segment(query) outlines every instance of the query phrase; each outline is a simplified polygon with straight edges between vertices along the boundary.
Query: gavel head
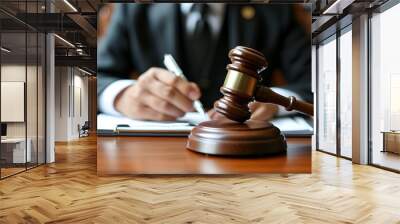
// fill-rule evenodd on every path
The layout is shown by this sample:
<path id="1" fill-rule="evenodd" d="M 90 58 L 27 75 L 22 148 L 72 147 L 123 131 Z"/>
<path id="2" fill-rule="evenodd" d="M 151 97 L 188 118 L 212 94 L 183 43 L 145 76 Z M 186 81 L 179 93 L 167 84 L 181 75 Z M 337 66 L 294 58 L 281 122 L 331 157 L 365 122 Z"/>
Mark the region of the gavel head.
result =
<path id="1" fill-rule="evenodd" d="M 241 46 L 237 46 L 229 52 L 229 57 L 232 63 L 226 66 L 228 71 L 223 86 L 219 89 L 224 96 L 214 104 L 214 109 L 219 113 L 232 120 L 239 122 L 243 122 L 249 119 L 251 115 L 248 105 L 254 98 L 257 83 L 260 79 L 260 73 L 267 68 L 267 61 L 263 54 L 251 48 Z"/>

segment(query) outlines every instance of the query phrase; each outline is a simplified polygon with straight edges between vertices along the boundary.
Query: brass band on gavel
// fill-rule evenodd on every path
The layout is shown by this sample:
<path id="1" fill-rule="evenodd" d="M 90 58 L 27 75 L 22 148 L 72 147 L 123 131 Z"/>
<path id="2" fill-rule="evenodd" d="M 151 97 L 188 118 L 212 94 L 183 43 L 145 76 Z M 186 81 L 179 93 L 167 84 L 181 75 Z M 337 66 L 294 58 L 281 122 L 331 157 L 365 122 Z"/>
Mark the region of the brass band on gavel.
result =
<path id="1" fill-rule="evenodd" d="M 251 76 L 244 74 L 244 73 L 233 70 L 228 70 L 228 72 L 224 82 L 223 87 L 230 89 L 238 93 L 246 95 L 250 97 L 254 95 L 254 92 L 256 88 L 257 83 L 257 79 Z"/>

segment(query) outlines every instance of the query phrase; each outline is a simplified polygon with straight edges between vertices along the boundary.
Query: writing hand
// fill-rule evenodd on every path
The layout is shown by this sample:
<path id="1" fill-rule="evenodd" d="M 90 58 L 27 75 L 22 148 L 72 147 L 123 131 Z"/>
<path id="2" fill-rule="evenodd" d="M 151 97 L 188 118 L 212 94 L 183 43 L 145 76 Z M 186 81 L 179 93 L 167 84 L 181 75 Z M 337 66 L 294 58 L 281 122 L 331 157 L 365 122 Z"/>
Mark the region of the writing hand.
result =
<path id="1" fill-rule="evenodd" d="M 154 67 L 149 69 L 139 77 L 136 83 L 122 91 L 115 99 L 114 104 L 116 110 L 126 116 L 134 119 L 155 120 L 163 121 L 168 120 L 177 120 L 175 119 L 182 116 L 187 112 L 194 111 L 193 105 L 193 101 L 199 99 L 201 94 L 198 86 L 194 83 L 183 80 L 183 79 L 164 69 Z"/>

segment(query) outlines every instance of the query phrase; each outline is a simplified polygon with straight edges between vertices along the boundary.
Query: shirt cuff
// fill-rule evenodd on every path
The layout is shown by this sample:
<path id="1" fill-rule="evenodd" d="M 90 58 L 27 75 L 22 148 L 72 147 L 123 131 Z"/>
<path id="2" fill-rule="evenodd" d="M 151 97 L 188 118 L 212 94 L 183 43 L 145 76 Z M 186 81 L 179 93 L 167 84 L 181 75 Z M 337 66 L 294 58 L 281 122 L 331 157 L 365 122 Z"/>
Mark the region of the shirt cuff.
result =
<path id="1" fill-rule="evenodd" d="M 119 112 L 115 109 L 114 104 L 115 99 L 119 93 L 131 85 L 135 84 L 135 80 L 119 80 L 113 82 L 106 87 L 102 92 L 99 97 L 98 103 L 99 105 L 99 111 L 106 114 L 118 116 L 122 116 L 120 112 Z"/>
<path id="2" fill-rule="evenodd" d="M 285 89 L 277 87 L 271 87 L 272 90 L 277 93 L 281 95 L 286 97 L 293 96 L 298 100 L 302 100 L 302 98 L 296 93 L 290 90 Z M 278 111 L 277 116 L 284 116 L 293 115 L 297 113 L 296 111 L 292 110 L 293 111 L 288 111 L 284 108 L 281 106 L 279 106 L 279 110 Z"/>

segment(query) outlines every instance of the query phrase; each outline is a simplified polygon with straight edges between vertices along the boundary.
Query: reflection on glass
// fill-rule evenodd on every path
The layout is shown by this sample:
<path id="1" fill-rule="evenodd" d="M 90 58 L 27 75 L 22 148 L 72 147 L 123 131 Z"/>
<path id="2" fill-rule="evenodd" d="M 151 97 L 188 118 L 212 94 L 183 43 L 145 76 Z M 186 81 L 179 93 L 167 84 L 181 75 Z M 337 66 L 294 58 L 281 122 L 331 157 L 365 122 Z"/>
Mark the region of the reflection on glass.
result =
<path id="1" fill-rule="evenodd" d="M 385 149 L 383 143 L 384 136 L 383 132 L 400 131 L 400 102 L 399 98 L 400 94 L 400 66 L 398 54 L 400 51 L 400 46 L 399 42 L 400 36 L 400 31 L 396 28 L 400 19 L 400 3 L 384 12 L 373 16 L 371 20 L 372 32 L 372 53 L 371 102 L 371 115 L 372 125 L 371 129 L 372 137 L 372 163 L 393 169 L 400 170 L 400 155 L 396 153 L 390 152 Z M 396 147 L 400 149 L 400 142 L 394 142 Z M 393 133 L 395 135 L 399 137 L 400 133 Z"/>
<path id="2" fill-rule="evenodd" d="M 400 94 L 400 73 L 398 74 L 391 74 L 390 77 L 390 126 L 390 130 L 400 130 L 400 102 L 399 98 Z"/>
<path id="3" fill-rule="evenodd" d="M 0 17 L 7 19 L 8 23 L 0 23 L 0 34 L 1 56 L 0 60 L 1 74 L 1 107 L 0 105 L 2 130 L 1 131 L 2 139 L 0 147 L 0 179 L 45 162 L 45 60 L 46 56 L 45 49 L 45 35 L 37 30 L 0 12 Z M 34 20 L 40 18 L 32 15 L 32 13 L 41 13 L 45 12 L 45 0 L 39 1 L 0 1 L 0 5 L 8 8 L 17 10 L 21 15 L 25 12 L 31 13 L 29 20 Z"/>
<path id="4" fill-rule="evenodd" d="M 351 30 L 341 35 L 340 40 L 340 99 L 340 149 L 341 155 L 350 158 L 352 157 L 352 34 Z"/>
<path id="5" fill-rule="evenodd" d="M 333 40 L 319 46 L 318 51 L 318 93 L 318 101 L 317 105 L 318 109 L 318 149 L 332 153 L 336 153 L 336 41 L 334 37 Z"/>
<path id="6" fill-rule="evenodd" d="M 37 142 L 37 115 L 37 90 L 38 92 L 37 83 L 38 74 L 37 65 L 38 60 L 37 51 L 37 45 L 38 37 L 36 32 L 29 31 L 27 34 L 27 83 L 26 81 L 27 89 L 27 97 L 26 101 L 27 105 L 27 140 L 30 145 L 30 159 L 27 164 L 27 168 L 33 167 L 37 165 L 37 149 L 38 151 Z"/>
<path id="7" fill-rule="evenodd" d="M 9 50 L 9 52 L 3 51 L 1 53 L 1 108 L 1 120 L 2 124 L 6 124 L 6 134 L 2 137 L 1 144 L 1 164 L 2 168 L 1 173 L 3 177 L 11 175 L 21 171 L 25 170 L 26 162 L 29 162 L 31 158 L 31 142 L 27 141 L 26 134 L 25 103 L 26 79 L 26 32 L 2 33 L 1 35 L 1 45 Z"/>
<path id="8" fill-rule="evenodd" d="M 38 84 L 37 88 L 38 92 L 38 99 L 37 97 L 38 103 L 38 124 L 37 122 L 38 127 L 37 146 L 38 152 L 37 161 L 39 165 L 45 163 L 45 69 L 44 71 L 45 63 L 45 56 L 46 58 L 45 49 L 45 35 L 39 32 L 38 37 L 38 63 L 37 67 L 38 71 L 38 75 L 37 80 Z"/>

